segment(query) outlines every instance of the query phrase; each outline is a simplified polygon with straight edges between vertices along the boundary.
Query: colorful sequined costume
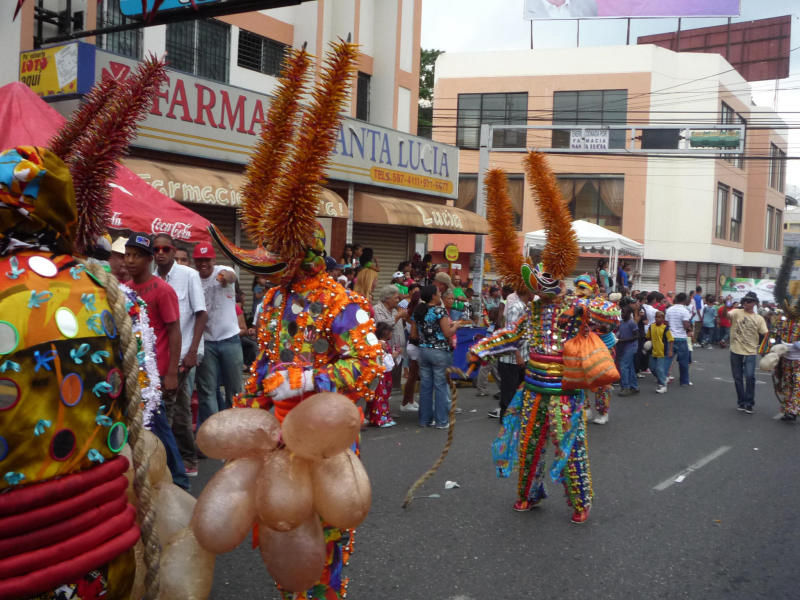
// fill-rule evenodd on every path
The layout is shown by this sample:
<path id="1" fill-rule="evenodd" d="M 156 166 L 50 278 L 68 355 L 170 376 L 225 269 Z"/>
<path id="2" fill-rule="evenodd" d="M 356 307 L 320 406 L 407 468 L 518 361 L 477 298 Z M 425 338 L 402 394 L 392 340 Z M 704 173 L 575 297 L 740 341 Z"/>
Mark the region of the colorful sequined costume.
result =
<path id="1" fill-rule="evenodd" d="M 542 155 L 530 153 L 526 160 L 526 171 L 549 239 L 541 255 L 544 263 L 534 266 L 523 262 L 514 229 L 505 176 L 501 170 L 492 170 L 487 174 L 488 215 L 496 263 L 505 280 L 517 289 L 526 286 L 536 294 L 530 304 L 530 313 L 515 324 L 477 343 L 470 351 L 481 358 L 514 350 L 526 343 L 529 349 L 523 382 L 503 420 L 503 426 L 493 448 L 498 474 L 508 476 L 515 465 L 519 468 L 518 499 L 514 506 L 515 510 L 529 510 L 545 498 L 545 454 L 548 438 L 552 440 L 555 450 L 555 459 L 550 471 L 552 479 L 563 483 L 568 503 L 573 509 L 572 522 L 583 523 L 588 516 L 593 497 L 586 442 L 586 422 L 583 391 L 562 390 L 563 344 L 578 333 L 589 303 L 588 298 L 563 297 L 563 279 L 574 268 L 578 254 L 577 242 L 571 227 L 571 219 L 558 190 L 557 184 Z"/>
<path id="2" fill-rule="evenodd" d="M 788 247 L 785 252 L 774 290 L 775 299 L 781 308 L 770 322 L 770 332 L 764 339 L 759 350 L 759 354 L 765 354 L 773 345 L 782 343 L 791 345 L 787 352 L 780 356 L 775 375 L 776 383 L 775 387 L 784 421 L 795 421 L 800 413 L 800 298 L 796 299 L 794 304 L 790 304 L 790 299 L 787 294 L 789 280 L 799 250 L 794 247 Z"/>
<path id="3" fill-rule="evenodd" d="M 86 256 L 90 245 L 105 228 L 110 189 L 105 182 L 113 175 L 115 162 L 135 133 L 135 121 L 144 114 L 164 75 L 164 64 L 150 59 L 126 83 L 105 82 L 93 90 L 83 108 L 50 143 L 50 149 L 25 145 L 0 153 L 0 598 L 129 598 L 136 568 L 134 546 L 140 538 L 139 521 L 150 519 L 143 529 L 149 566 L 158 562 L 158 540 L 152 536 L 152 506 L 128 504 L 128 459 L 120 454 L 129 439 L 135 447 L 142 427 L 142 390 L 151 390 L 144 367 L 135 357 L 142 348 L 134 337 L 128 312 L 138 313 L 140 306 L 130 303 L 114 279 L 77 257 Z M 146 481 L 146 465 L 134 451 L 137 472 Z M 156 597 L 158 582 L 156 571 L 149 582 L 148 597 Z M 139 480 L 136 491 L 151 489 Z"/>
<path id="4" fill-rule="evenodd" d="M 300 119 L 300 102 L 310 60 L 305 51 L 292 51 L 285 64 L 282 78 L 247 173 L 248 179 L 243 192 L 242 221 L 257 250 L 238 249 L 212 226 L 211 234 L 233 261 L 277 283 L 264 297 L 258 330 L 259 355 L 251 368 L 244 392 L 234 400 L 234 407 L 273 408 L 280 421 L 307 396 L 322 391 L 336 391 L 356 401 L 371 398 L 383 372 L 383 355 L 366 299 L 347 291 L 324 271 L 325 232 L 315 219 L 322 171 L 334 146 L 341 108 L 345 102 L 357 55 L 355 46 L 344 42 L 335 45 L 323 69 L 313 102 Z M 309 590 L 298 594 L 282 590 L 283 598 L 332 599 L 344 597 L 346 581 L 341 574 L 349 552 L 351 532 L 325 527 L 329 558 L 321 580 Z"/>

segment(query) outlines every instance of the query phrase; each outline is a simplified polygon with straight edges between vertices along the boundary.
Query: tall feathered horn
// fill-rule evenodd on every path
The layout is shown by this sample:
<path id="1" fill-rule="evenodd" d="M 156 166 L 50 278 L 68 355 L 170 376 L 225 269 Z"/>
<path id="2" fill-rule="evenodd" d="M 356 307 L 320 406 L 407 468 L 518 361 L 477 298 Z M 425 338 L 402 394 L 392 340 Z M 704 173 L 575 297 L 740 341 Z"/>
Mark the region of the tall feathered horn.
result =
<path id="1" fill-rule="evenodd" d="M 119 82 L 111 77 L 107 76 L 94 86 L 86 96 L 81 107 L 49 142 L 48 147 L 65 162 L 69 161 L 75 142 L 85 134 L 91 123 L 95 120 L 117 88 Z"/>
<path id="2" fill-rule="evenodd" d="M 357 46 L 341 40 L 333 45 L 320 76 L 320 83 L 313 91 L 311 105 L 304 115 L 294 145 L 289 164 L 278 181 L 263 223 L 263 236 L 270 250 L 284 257 L 296 257 L 304 254 L 316 224 L 316 215 L 319 199 L 319 184 L 324 180 L 323 173 L 335 144 L 340 120 L 340 112 L 348 98 L 350 82 L 355 71 Z"/>
<path id="3" fill-rule="evenodd" d="M 789 309 L 788 285 L 791 275 L 792 269 L 797 252 L 797 248 L 791 246 L 786 248 L 782 263 L 777 276 L 774 291 L 774 296 L 777 303 L 781 308 Z"/>
<path id="4" fill-rule="evenodd" d="M 253 242 L 259 245 L 264 245 L 265 239 L 264 224 L 274 191 L 273 187 L 282 172 L 284 162 L 290 150 L 290 144 L 295 132 L 296 121 L 300 108 L 301 93 L 308 80 L 309 54 L 303 49 L 290 51 L 285 60 L 277 90 L 272 100 L 268 114 L 250 162 L 246 171 L 246 182 L 242 191 L 242 204 L 240 211 L 243 227 Z"/>
<path id="5" fill-rule="evenodd" d="M 489 224 L 489 236 L 492 243 L 492 252 L 498 272 L 505 283 L 512 286 L 517 290 L 523 289 L 524 284 L 521 272 L 523 260 L 522 251 L 520 247 L 518 235 L 514 225 L 514 215 L 508 190 L 506 173 L 501 169 L 492 169 L 487 172 L 485 183 L 487 194 L 487 220 Z"/>
<path id="6" fill-rule="evenodd" d="M 571 226 L 572 218 L 563 200 L 554 175 L 548 165 L 545 157 L 542 153 L 531 152 L 525 159 L 525 169 L 534 195 L 534 199 L 547 234 L 547 241 L 542 253 L 542 261 L 546 270 L 556 279 L 560 280 L 569 276 L 577 264 L 579 249 L 576 236 Z"/>
<path id="7" fill-rule="evenodd" d="M 86 131 L 72 144 L 67 163 L 73 178 L 78 216 L 78 224 L 76 236 L 76 251 L 83 254 L 92 246 L 97 237 L 105 231 L 110 217 L 109 209 L 111 190 L 107 183 L 114 177 L 117 161 L 123 156 L 136 134 L 137 121 L 143 118 L 160 86 L 166 77 L 164 61 L 150 56 L 140 66 L 135 73 L 117 87 L 94 118 L 86 126 Z"/>

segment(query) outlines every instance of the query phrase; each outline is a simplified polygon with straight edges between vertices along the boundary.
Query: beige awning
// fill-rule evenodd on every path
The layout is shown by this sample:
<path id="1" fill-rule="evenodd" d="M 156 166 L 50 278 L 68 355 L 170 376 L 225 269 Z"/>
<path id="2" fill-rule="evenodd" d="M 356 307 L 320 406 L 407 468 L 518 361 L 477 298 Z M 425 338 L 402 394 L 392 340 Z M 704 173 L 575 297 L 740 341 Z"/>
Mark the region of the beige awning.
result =
<path id="1" fill-rule="evenodd" d="M 486 219 L 472 212 L 457 208 L 412 200 L 361 192 L 355 192 L 354 221 L 360 223 L 386 224 L 413 227 L 435 231 L 448 232 L 488 234 L 488 224 Z"/>
<path id="2" fill-rule="evenodd" d="M 241 188 L 244 181 L 244 175 L 235 172 L 136 158 L 125 158 L 122 163 L 159 191 L 173 199 L 182 202 L 237 207 L 241 205 Z M 322 196 L 316 216 L 347 218 L 348 210 L 345 201 L 336 193 L 326 188 L 322 188 Z"/>

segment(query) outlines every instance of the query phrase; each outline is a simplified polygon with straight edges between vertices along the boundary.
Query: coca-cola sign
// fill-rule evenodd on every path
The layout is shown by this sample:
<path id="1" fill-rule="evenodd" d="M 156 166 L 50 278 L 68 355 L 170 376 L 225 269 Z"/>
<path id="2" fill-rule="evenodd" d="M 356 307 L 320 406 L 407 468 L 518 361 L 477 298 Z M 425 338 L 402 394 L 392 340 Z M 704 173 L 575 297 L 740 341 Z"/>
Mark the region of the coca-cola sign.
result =
<path id="1" fill-rule="evenodd" d="M 183 222 L 169 222 L 157 217 L 151 222 L 151 233 L 156 234 L 164 233 L 169 235 L 174 239 L 188 241 L 191 239 L 191 230 L 192 224 Z"/>

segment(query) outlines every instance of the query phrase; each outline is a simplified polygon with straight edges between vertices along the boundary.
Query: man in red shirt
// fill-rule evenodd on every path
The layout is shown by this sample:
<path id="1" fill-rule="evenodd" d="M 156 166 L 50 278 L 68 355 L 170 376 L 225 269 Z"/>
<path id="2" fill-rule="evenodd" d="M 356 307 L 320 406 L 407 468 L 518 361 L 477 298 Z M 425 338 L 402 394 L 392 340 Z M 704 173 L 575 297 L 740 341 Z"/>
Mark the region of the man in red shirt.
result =
<path id="1" fill-rule="evenodd" d="M 173 288 L 161 278 L 154 276 L 151 269 L 154 251 L 152 238 L 144 233 L 134 232 L 125 244 L 125 266 L 131 279 L 126 284 L 132 289 L 146 302 L 148 318 L 156 339 L 156 362 L 161 380 L 161 386 L 164 403 L 174 402 L 178 383 L 178 368 L 182 341 L 180 327 L 178 298 Z M 167 422 L 163 405 L 161 411 L 153 417 L 152 426 L 153 431 L 164 444 L 167 451 L 168 463 L 175 483 L 185 489 L 189 487 L 184 465 L 180 456 L 174 436 Z"/>

